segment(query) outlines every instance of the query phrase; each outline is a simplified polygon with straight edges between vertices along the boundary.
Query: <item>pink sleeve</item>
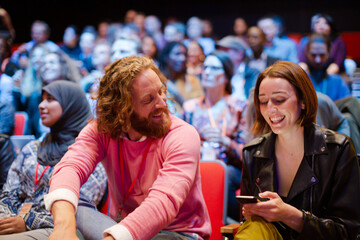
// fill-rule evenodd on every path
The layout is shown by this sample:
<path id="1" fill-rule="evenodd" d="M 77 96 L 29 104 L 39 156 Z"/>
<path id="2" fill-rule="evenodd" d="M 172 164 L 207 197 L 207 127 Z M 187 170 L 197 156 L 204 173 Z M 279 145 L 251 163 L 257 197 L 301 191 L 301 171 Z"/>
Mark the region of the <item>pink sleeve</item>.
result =
<path id="1" fill-rule="evenodd" d="M 199 164 L 200 148 L 200 140 L 197 131 L 191 126 L 186 124 L 174 130 L 164 138 L 161 149 L 160 150 L 164 159 L 163 168 L 160 170 L 157 178 L 150 189 L 147 197 L 138 208 L 137 208 L 123 220 L 120 224 L 124 225 L 131 233 L 134 239 L 149 239 L 166 227 L 174 220 L 192 188 L 196 178 Z"/>
<path id="2" fill-rule="evenodd" d="M 93 121 L 84 128 L 76 139 L 74 144 L 70 146 L 67 152 L 61 160 L 55 167 L 50 183 L 50 188 L 49 193 L 58 189 L 66 189 L 72 191 L 78 198 L 81 185 L 85 183 L 90 175 L 94 170 L 98 162 L 99 162 L 103 159 L 105 154 L 104 145 L 104 139 L 103 135 L 98 133 L 95 121 Z"/>

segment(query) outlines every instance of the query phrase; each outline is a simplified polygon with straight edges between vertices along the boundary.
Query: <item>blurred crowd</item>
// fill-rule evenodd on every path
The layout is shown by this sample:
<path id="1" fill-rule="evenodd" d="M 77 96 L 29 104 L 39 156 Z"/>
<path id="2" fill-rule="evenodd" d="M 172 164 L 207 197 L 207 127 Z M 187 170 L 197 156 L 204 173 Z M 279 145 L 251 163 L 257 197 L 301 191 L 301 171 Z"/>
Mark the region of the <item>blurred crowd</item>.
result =
<path id="1" fill-rule="evenodd" d="M 350 135 L 350 123 L 342 114 L 334 102 L 351 96 L 351 73 L 356 69 L 356 64 L 353 60 L 346 64 L 346 45 L 340 36 L 332 17 L 321 12 L 312 16 L 308 34 L 299 39 L 292 39 L 284 33 L 284 20 L 278 15 L 269 15 L 259 18 L 256 26 L 248 26 L 246 20 L 240 17 L 235 19 L 232 33 L 220 39 L 214 31 L 211 21 L 194 16 L 183 22 L 173 19 L 163 23 L 156 15 L 149 15 L 133 10 L 127 11 L 123 22 L 101 21 L 96 27 L 90 25 L 80 29 L 75 25 L 70 25 L 64 30 L 62 42 L 52 42 L 50 32 L 60 30 L 51 28 L 46 22 L 39 20 L 34 21 L 31 27 L 31 41 L 14 46 L 15 31 L 5 10 L 1 14 L 2 19 L 0 37 L 0 133 L 12 136 L 14 129 L 14 114 L 18 111 L 27 112 L 28 120 L 25 135 L 34 135 L 38 140 L 51 130 L 41 123 L 39 107 L 42 97 L 43 87 L 57 80 L 65 80 L 76 83 L 86 94 L 93 116 L 96 117 L 96 95 L 100 80 L 107 66 L 119 59 L 133 55 L 149 57 L 158 65 L 162 73 L 168 80 L 168 105 L 172 112 L 194 126 L 198 131 L 202 140 L 202 159 L 223 159 L 229 167 L 230 184 L 229 209 L 239 208 L 234 196 L 240 185 L 242 149 L 244 145 L 254 137 L 250 131 L 255 113 L 253 106 L 253 91 L 258 75 L 267 67 L 279 60 L 291 61 L 298 64 L 308 73 L 318 94 L 319 106 L 317 121 L 322 126 Z M 230 217 L 238 220 L 240 211 L 231 211 Z"/>

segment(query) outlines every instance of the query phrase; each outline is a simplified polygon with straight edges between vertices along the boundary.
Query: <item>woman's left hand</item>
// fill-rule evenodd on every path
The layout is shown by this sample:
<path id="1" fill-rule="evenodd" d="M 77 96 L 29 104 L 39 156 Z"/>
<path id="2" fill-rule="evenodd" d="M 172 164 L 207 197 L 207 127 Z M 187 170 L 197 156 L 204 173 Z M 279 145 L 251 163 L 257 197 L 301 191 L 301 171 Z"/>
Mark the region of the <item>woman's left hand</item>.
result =
<path id="1" fill-rule="evenodd" d="M 17 217 L 5 217 L 0 220 L 0 235 L 18 233 L 24 232 L 26 231 L 26 227 L 24 219 L 21 217 L 15 216 Z"/>
<path id="2" fill-rule="evenodd" d="M 302 216 L 303 215 L 301 211 L 290 205 L 283 202 L 279 195 L 277 193 L 273 192 L 266 191 L 258 195 L 263 198 L 269 198 L 270 200 L 257 203 L 249 204 L 244 204 L 242 209 L 242 213 L 246 219 L 247 219 L 254 215 L 260 216 L 269 222 L 282 222 L 295 230 L 299 232 L 302 228 L 303 223 Z"/>

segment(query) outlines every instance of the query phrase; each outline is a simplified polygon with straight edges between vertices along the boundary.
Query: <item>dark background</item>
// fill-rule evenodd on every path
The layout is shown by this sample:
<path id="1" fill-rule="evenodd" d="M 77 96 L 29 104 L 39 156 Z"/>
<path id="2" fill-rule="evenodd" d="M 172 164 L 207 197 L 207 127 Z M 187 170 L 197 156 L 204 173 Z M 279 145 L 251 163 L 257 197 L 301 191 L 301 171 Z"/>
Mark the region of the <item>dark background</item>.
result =
<path id="1" fill-rule="evenodd" d="M 122 21 L 127 10 L 130 9 L 141 11 L 148 15 L 153 14 L 157 15 L 164 23 L 169 17 L 175 17 L 179 20 L 185 22 L 190 16 L 197 16 L 203 18 L 210 19 L 214 26 L 214 33 L 220 37 L 233 33 L 232 28 L 234 19 L 241 16 L 247 21 L 249 26 L 255 25 L 257 20 L 263 15 L 272 13 L 277 14 L 284 18 L 287 32 L 293 32 L 306 33 L 310 31 L 310 19 L 312 15 L 319 12 L 323 12 L 332 16 L 339 31 L 339 32 L 350 31 L 360 31 L 360 0 L 356 1 L 352 0 L 333 1 L 329 0 L 309 0 L 295 1 L 275 0 L 271 1 L 261 0 L 240 0 L 236 1 L 228 0 L 210 0 L 206 1 L 186 0 L 181 0 L 175 1 L 171 0 L 163 1 L 139 0 L 135 1 L 95 0 L 80 1 L 74 0 L 30 0 L 26 1 L 8 0 L 1 0 L 0 5 L 8 11 L 12 19 L 17 35 L 14 43 L 20 43 L 30 40 L 30 27 L 32 22 L 37 19 L 45 21 L 49 24 L 52 31 L 50 39 L 56 42 L 61 41 L 63 32 L 67 25 L 72 24 L 77 25 L 80 29 L 87 25 L 92 25 L 96 26 L 99 21 L 106 19 L 113 21 Z"/>

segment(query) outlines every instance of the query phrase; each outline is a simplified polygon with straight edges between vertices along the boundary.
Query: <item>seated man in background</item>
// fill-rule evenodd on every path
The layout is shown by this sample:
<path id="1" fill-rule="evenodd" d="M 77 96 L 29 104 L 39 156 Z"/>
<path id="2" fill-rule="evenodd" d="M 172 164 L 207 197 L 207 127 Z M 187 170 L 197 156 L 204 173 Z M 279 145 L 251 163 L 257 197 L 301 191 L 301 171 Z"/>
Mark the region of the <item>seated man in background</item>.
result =
<path id="1" fill-rule="evenodd" d="M 112 64 L 115 60 L 121 59 L 130 56 L 139 54 L 141 45 L 140 39 L 135 35 L 130 35 L 132 36 L 123 36 L 114 41 L 111 47 L 111 57 L 110 59 Z"/>
<path id="2" fill-rule="evenodd" d="M 319 34 L 312 34 L 309 39 L 306 51 L 307 60 L 306 63 L 308 67 L 308 73 L 311 79 L 313 84 L 316 91 L 323 93 L 327 95 L 334 101 L 341 99 L 350 95 L 350 91 L 345 81 L 337 74 L 328 74 L 327 69 L 331 46 L 331 42 L 329 38 L 325 35 Z"/>
<path id="3" fill-rule="evenodd" d="M 35 45 L 41 44 L 41 43 L 46 45 L 46 46 L 51 52 L 55 52 L 59 50 L 60 48 L 57 44 L 49 40 L 50 34 L 50 29 L 49 25 L 45 22 L 39 20 L 35 20 L 37 21 L 34 21 L 31 27 L 31 36 L 32 40 L 19 46 L 19 48 L 15 51 L 14 52 L 11 57 L 11 61 L 17 64 L 19 63 L 19 58 L 22 53 L 31 51 Z"/>
<path id="4" fill-rule="evenodd" d="M 246 57 L 246 52 L 248 48 L 247 44 L 241 39 L 234 36 L 227 36 L 217 41 L 216 45 L 218 49 L 226 52 L 229 56 L 233 64 L 234 74 L 231 80 L 232 90 L 232 96 L 237 99 L 244 101 L 244 100 L 248 99 L 250 89 L 255 86 L 256 81 L 258 76 L 260 72 L 257 70 L 248 66 L 245 61 Z"/>
<path id="5" fill-rule="evenodd" d="M 296 43 L 290 39 L 284 39 L 278 37 L 278 29 L 274 20 L 272 16 L 265 16 L 258 21 L 257 25 L 262 29 L 266 36 L 266 41 L 264 51 L 270 56 L 283 60 L 290 61 L 295 63 L 299 62 Z"/>
<path id="6" fill-rule="evenodd" d="M 210 221 L 201 190 L 200 174 L 199 170 L 200 140 L 196 129 L 174 116 L 170 116 L 166 103 L 166 80 L 150 58 L 132 56 L 118 60 L 108 68 L 100 82 L 97 106 L 97 119 L 88 124 L 55 169 L 55 173 L 50 184 L 50 192 L 45 198 L 46 206 L 53 214 L 55 226 L 51 239 L 75 239 L 75 211 L 78 210 L 77 226 L 86 239 L 102 239 L 104 233 L 105 239 L 201 239 L 209 238 L 211 230 Z M 107 172 L 110 196 L 110 217 L 83 206 L 78 206 L 78 196 L 80 187 L 91 173 L 98 162 L 102 162 Z"/>
<path id="7" fill-rule="evenodd" d="M 247 34 L 248 42 L 250 49 L 248 56 L 245 60 L 249 67 L 254 68 L 261 72 L 263 71 L 269 66 L 275 63 L 278 59 L 267 55 L 264 51 L 264 45 L 266 41 L 266 38 L 264 32 L 259 27 L 255 26 L 249 28 Z"/>

